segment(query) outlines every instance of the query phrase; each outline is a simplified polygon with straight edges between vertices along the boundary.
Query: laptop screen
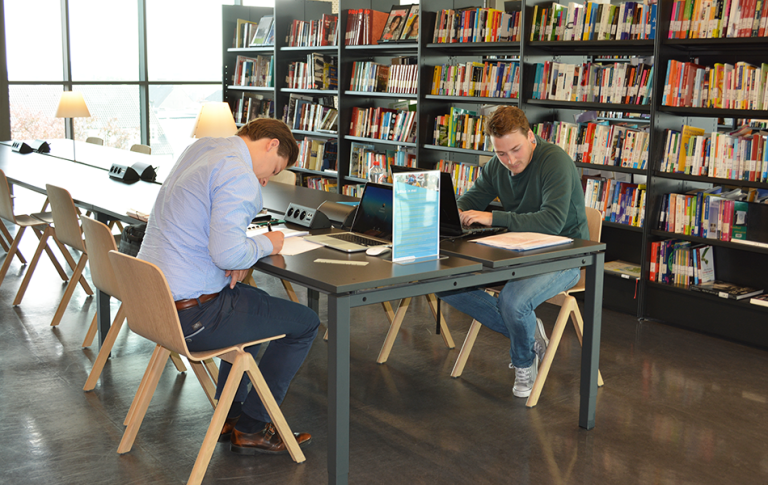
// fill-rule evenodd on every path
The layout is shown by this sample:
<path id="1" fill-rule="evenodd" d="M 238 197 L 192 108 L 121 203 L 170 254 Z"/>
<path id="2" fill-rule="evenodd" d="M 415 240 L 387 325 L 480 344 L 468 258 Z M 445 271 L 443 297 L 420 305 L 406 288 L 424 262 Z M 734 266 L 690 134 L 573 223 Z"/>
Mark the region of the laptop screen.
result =
<path id="1" fill-rule="evenodd" d="M 392 234 L 392 218 L 393 190 L 391 186 L 371 183 L 367 183 L 356 213 L 354 221 L 350 231 L 374 237 L 391 240 Z"/>
<path id="2" fill-rule="evenodd" d="M 461 225 L 452 180 L 452 175 L 445 172 L 441 172 L 440 177 L 440 220 L 441 232 L 445 232 L 449 227 L 452 230 L 450 234 L 443 235 L 456 235 L 461 234 Z M 424 171 L 425 169 L 392 165 L 391 169 L 393 173 Z"/>

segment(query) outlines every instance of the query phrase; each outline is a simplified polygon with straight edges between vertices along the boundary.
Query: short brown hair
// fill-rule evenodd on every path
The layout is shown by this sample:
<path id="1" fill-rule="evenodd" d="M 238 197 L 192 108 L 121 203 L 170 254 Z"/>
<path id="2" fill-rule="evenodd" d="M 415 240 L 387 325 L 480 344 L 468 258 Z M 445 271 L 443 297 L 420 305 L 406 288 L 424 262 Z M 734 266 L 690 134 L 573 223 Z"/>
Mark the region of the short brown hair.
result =
<path id="1" fill-rule="evenodd" d="M 278 155 L 288 159 L 288 167 L 294 166 L 297 159 L 299 151 L 298 145 L 294 138 L 293 134 L 286 124 L 279 120 L 267 118 L 257 118 L 252 120 L 243 126 L 237 131 L 236 135 L 243 136 L 247 136 L 252 142 L 264 138 L 275 139 L 279 140 Z"/>
<path id="2" fill-rule="evenodd" d="M 527 118 L 522 110 L 516 107 L 510 106 L 499 106 L 486 121 L 485 131 L 485 135 L 498 138 L 513 132 L 517 131 L 526 136 L 530 128 Z"/>

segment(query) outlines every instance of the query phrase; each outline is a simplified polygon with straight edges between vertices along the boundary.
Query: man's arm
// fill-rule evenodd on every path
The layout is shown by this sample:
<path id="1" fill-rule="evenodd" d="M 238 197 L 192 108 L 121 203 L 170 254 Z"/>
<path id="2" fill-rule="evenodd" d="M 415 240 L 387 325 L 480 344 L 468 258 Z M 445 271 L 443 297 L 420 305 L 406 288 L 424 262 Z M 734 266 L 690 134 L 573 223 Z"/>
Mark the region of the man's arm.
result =
<path id="1" fill-rule="evenodd" d="M 211 218 L 208 250 L 215 265 L 226 271 L 250 268 L 259 258 L 272 254 L 275 249 L 272 238 L 265 236 L 246 237 L 246 229 L 254 214 L 258 213 L 261 208 L 261 198 L 260 187 L 254 176 L 236 167 L 229 168 L 225 166 L 212 178 L 211 197 Z M 275 242 L 282 249 L 282 242 L 280 236 L 274 236 Z"/>

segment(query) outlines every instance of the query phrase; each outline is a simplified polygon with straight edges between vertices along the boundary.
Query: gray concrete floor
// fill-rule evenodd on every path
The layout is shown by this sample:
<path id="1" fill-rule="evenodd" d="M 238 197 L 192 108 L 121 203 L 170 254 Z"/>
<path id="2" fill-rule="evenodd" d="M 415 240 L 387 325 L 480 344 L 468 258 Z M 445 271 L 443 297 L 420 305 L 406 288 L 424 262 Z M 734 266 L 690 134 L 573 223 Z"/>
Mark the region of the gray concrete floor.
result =
<path id="1" fill-rule="evenodd" d="M 600 367 L 607 385 L 598 392 L 596 428 L 588 432 L 577 427 L 579 346 L 573 329 L 567 329 L 537 408 L 530 409 L 512 395 L 513 371 L 508 368 L 508 340 L 483 328 L 461 379 L 448 376 L 459 349 L 448 350 L 436 333 L 424 297 L 413 302 L 387 364 L 374 362 L 387 330 L 387 319 L 378 305 L 353 310 L 351 361 L 351 484 L 437 483 L 526 484 L 768 484 L 768 352 L 755 349 L 605 310 Z M 131 453 L 117 455 L 124 419 L 154 346 L 124 327 L 96 390 L 86 393 L 81 390 L 97 353 L 97 345 L 82 349 L 81 344 L 96 304 L 78 287 L 59 328 L 48 326 L 65 287 L 45 257 L 41 260 L 22 305 L 10 305 L 26 269 L 15 260 L 0 288 L 0 484 L 169 484 L 186 482 L 213 412 L 192 372 L 179 373 L 168 363 Z M 319 336 L 281 407 L 292 428 L 313 434 L 313 443 L 304 450 L 308 461 L 298 466 L 287 456 L 238 456 L 219 443 L 213 455 L 204 483 L 314 484 L 327 482 L 326 345 Z M 456 344 L 460 347 L 470 323 L 469 318 L 443 305 Z M 280 281 L 260 276 L 258 286 L 285 298 Z M 537 311 L 550 332 L 558 309 L 545 304 Z M 22 250 L 31 259 L 37 242 L 31 233 L 25 234 Z M 39 210 L 42 201 L 27 197 L 16 212 Z"/>

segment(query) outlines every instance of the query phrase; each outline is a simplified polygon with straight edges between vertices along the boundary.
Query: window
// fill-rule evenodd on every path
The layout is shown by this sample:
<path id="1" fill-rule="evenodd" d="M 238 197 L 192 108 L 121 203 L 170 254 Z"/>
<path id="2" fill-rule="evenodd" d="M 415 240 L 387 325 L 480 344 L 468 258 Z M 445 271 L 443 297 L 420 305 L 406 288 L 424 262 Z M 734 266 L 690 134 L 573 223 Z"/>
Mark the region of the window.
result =
<path id="1" fill-rule="evenodd" d="M 139 81 L 138 41 L 138 8 L 136 2 L 108 2 L 101 0 L 70 0 L 70 25 L 72 81 Z"/>
<path id="2" fill-rule="evenodd" d="M 36 0 L 34 1 L 5 1 L 4 5 L 8 75 L 9 81 L 63 81 L 61 20 L 60 11 L 61 0 Z"/>

